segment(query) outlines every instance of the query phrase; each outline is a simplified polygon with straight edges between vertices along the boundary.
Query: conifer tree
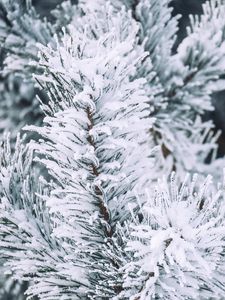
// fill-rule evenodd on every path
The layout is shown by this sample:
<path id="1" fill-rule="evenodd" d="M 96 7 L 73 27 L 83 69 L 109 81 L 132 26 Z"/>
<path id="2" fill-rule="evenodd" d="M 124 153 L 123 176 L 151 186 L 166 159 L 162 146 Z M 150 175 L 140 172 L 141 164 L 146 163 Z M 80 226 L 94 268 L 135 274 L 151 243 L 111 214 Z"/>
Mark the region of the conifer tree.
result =
<path id="1" fill-rule="evenodd" d="M 25 13 L 23 32 L 19 27 L 18 10 L 10 0 L 0 0 L 5 11 L 13 20 L 10 24 L 14 26 L 12 33 L 20 36 L 19 42 L 10 42 L 10 35 L 2 34 L 7 55 L 4 72 L 8 74 L 15 70 L 20 73 L 27 69 L 28 75 L 48 97 L 48 101 L 38 107 L 45 117 L 42 124 L 25 126 L 21 132 L 33 133 L 39 137 L 28 143 L 25 137 L 17 137 L 17 142 L 13 151 L 8 136 L 2 142 L 0 160 L 0 253 L 5 273 L 17 281 L 29 283 L 25 294 L 26 299 L 60 300 L 83 299 L 145 300 L 152 299 L 223 299 L 225 282 L 225 212 L 224 181 L 221 175 L 224 159 L 216 159 L 216 140 L 218 135 L 212 133 L 213 123 L 202 121 L 202 114 L 211 108 L 211 94 L 223 88 L 225 48 L 225 5 L 222 0 L 210 0 L 204 4 L 202 17 L 192 17 L 188 35 L 179 46 L 175 54 L 172 50 L 176 37 L 178 16 L 173 18 L 169 0 L 118 0 L 114 1 L 94 0 L 82 0 L 76 5 L 66 2 L 53 13 L 56 19 L 54 23 L 42 22 L 30 6 L 28 17 Z M 30 42 L 30 31 L 37 37 Z M 32 17 L 36 26 L 29 27 Z M 211 156 L 211 163 L 206 165 L 206 159 Z"/>

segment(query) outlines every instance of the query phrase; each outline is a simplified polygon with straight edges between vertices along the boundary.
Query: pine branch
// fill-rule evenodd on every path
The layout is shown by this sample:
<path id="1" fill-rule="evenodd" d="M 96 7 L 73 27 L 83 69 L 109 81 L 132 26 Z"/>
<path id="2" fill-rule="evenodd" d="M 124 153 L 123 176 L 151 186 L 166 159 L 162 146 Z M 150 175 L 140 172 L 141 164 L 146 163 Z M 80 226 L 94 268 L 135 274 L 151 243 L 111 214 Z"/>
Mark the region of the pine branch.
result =
<path id="1" fill-rule="evenodd" d="M 68 272 L 71 268 L 67 258 L 68 250 L 61 241 L 52 236 L 52 232 L 54 225 L 51 220 L 48 209 L 46 207 L 44 199 L 49 193 L 50 186 L 42 179 L 36 182 L 40 175 L 34 170 L 32 170 L 32 152 L 28 149 L 23 147 L 18 140 L 15 154 L 11 156 L 9 143 L 5 144 L 1 154 L 1 169 L 0 182 L 1 204 L 0 227 L 1 234 L 0 251 L 2 257 L 6 259 L 6 268 L 10 270 L 15 279 L 19 279 L 25 281 L 29 281 L 30 285 L 27 292 L 27 295 L 38 296 L 42 299 L 57 299 L 62 296 L 66 299 L 71 299 L 72 295 L 76 294 L 79 279 L 72 276 L 68 276 Z M 73 272 L 78 271 L 79 267 L 73 267 Z"/>
<path id="2" fill-rule="evenodd" d="M 40 66 L 44 72 L 38 79 L 49 94 L 50 102 L 48 106 L 42 106 L 46 115 L 44 127 L 29 127 L 29 130 L 36 130 L 43 138 L 35 146 L 39 159 L 47 168 L 56 185 L 49 196 L 44 197 L 46 204 L 50 211 L 50 223 L 56 224 L 51 235 L 58 241 L 62 240 L 65 248 L 57 250 L 61 253 L 66 248 L 70 263 L 67 269 L 63 258 L 61 262 L 66 271 L 57 270 L 58 262 L 54 262 L 55 269 L 47 269 L 44 276 L 39 275 L 39 271 L 33 270 L 35 283 L 38 271 L 40 291 L 36 291 L 35 286 L 30 286 L 29 293 L 48 299 L 50 293 L 49 284 L 46 288 L 46 297 L 41 290 L 41 285 L 45 285 L 48 274 L 52 274 L 53 279 L 67 272 L 67 289 L 64 284 L 61 291 L 54 293 L 55 298 L 59 297 L 64 289 L 64 297 L 69 299 L 77 286 L 73 282 L 75 268 L 79 269 L 75 273 L 79 278 L 80 289 L 75 292 L 77 298 L 86 296 L 97 299 L 105 295 L 110 299 L 121 291 L 121 275 L 117 272 L 124 258 L 122 249 L 118 254 L 117 250 L 118 246 L 116 225 L 119 221 L 122 224 L 129 214 L 128 203 L 135 200 L 135 190 L 142 187 L 148 179 L 146 175 L 152 164 L 151 152 L 147 143 L 149 122 L 148 98 L 144 96 L 143 79 L 130 79 L 136 68 L 145 55 L 143 51 L 136 53 L 135 48 L 138 26 L 124 9 L 115 15 L 113 7 L 106 3 L 99 11 L 86 10 L 85 14 L 78 19 L 76 28 L 70 28 L 70 33 L 64 35 L 62 43 L 56 40 L 57 50 L 41 46 L 41 57 Z M 28 272 L 17 267 L 14 274 Z M 143 161 L 138 157 L 141 146 Z"/>
<path id="3" fill-rule="evenodd" d="M 34 60 L 33 69 L 38 71 L 35 77 L 41 89 L 48 93 L 49 102 L 41 105 L 45 115 L 43 127 L 29 126 L 24 129 L 38 134 L 39 140 L 24 146 L 19 140 L 12 155 L 8 142 L 3 145 L 0 161 L 0 255 L 6 262 L 4 267 L 12 273 L 13 278 L 29 282 L 28 299 L 38 296 L 42 300 L 100 299 L 137 300 L 152 298 L 168 299 L 222 298 L 224 294 L 224 204 L 223 189 L 216 189 L 209 176 L 204 182 L 201 175 L 198 183 L 195 175 L 191 181 L 187 178 L 182 185 L 180 180 L 185 170 L 206 172 L 205 160 L 210 153 L 214 160 L 216 151 L 216 137 L 211 132 L 212 126 L 210 122 L 202 122 L 200 114 L 211 105 L 205 106 L 205 100 L 209 105 L 211 92 L 220 88 L 219 76 L 223 73 L 224 47 L 224 4 L 218 0 L 211 1 L 205 6 L 204 15 L 200 20 L 194 20 L 188 37 L 180 46 L 176 55 L 171 54 L 177 28 L 177 18 L 172 18 L 168 0 L 158 1 L 141 0 L 132 12 L 128 10 L 133 1 L 123 1 L 126 5 L 121 9 L 119 0 L 111 4 L 102 0 L 90 1 L 83 0 L 68 17 L 73 22 L 48 45 L 45 39 L 33 38 L 30 58 Z M 162 175 L 166 176 L 173 169 L 177 171 L 177 179 L 172 175 L 170 185 L 166 180 L 155 182 Z M 9 22 L 4 21 L 4 26 L 9 27 L 18 29 L 18 24 L 10 14 Z M 36 166 L 44 165 L 48 172 L 44 180 Z M 49 30 L 33 14 L 38 29 Z M 3 0 L 7 11 L 16 8 L 10 1 Z M 63 17 L 55 25 L 56 29 L 67 20 Z M 215 161 L 210 171 L 217 170 L 219 161 Z M 20 57 L 20 53 L 9 45 L 9 49 Z M 22 45 L 27 46 L 30 34 Z M 30 21 L 32 9 L 26 15 Z M 159 145 L 162 151 L 157 151 L 154 145 Z M 61 9 L 66 12 L 69 7 L 65 5 Z M 134 19 L 132 13 L 139 17 Z M 39 59 L 36 57 L 39 48 Z M 30 24 L 26 19 L 26 27 Z"/>
<path id="4" fill-rule="evenodd" d="M 177 18 L 171 18 L 171 8 L 168 7 L 169 1 L 160 2 L 153 1 L 140 1 L 136 11 L 142 27 L 142 31 L 141 40 L 145 40 L 145 48 L 150 53 L 145 62 L 140 69 L 141 72 L 147 79 L 146 91 L 150 97 L 150 101 L 156 121 L 153 125 L 152 132 L 156 145 L 160 145 L 162 154 L 166 159 L 163 164 L 167 164 L 168 159 L 172 160 L 170 171 L 175 169 L 182 164 L 184 167 L 184 172 L 190 170 L 186 168 L 190 160 L 189 156 L 178 154 L 176 149 L 180 147 L 180 140 L 186 140 L 184 149 L 194 149 L 193 144 L 193 131 L 198 132 L 200 128 L 196 127 L 196 118 L 207 110 L 212 110 L 211 97 L 212 93 L 221 89 L 222 85 L 220 77 L 224 72 L 224 34 L 215 34 L 218 32 L 224 32 L 224 3 L 221 1 L 209 1 L 203 6 L 204 14 L 198 21 L 198 18 L 192 18 L 192 29 L 189 29 L 187 38 L 183 42 L 178 48 L 178 53 L 173 56 L 171 50 L 175 40 L 175 35 L 177 28 Z M 155 76 L 148 77 L 147 69 L 151 72 L 155 70 Z M 210 143 L 214 144 L 214 138 Z M 206 122 L 203 126 L 208 127 Z M 169 48 L 164 46 L 169 44 Z M 199 147 L 197 143 L 195 147 Z M 195 156 L 194 152 L 191 156 Z"/>
<path id="5" fill-rule="evenodd" d="M 4 73 L 18 72 L 23 74 L 26 69 L 31 77 L 32 68 L 29 64 L 29 60 L 37 60 L 37 50 L 36 43 L 39 42 L 45 44 L 49 43 L 52 39 L 53 34 L 52 27 L 46 20 L 41 20 L 28 0 L 25 6 L 17 1 L 7 0 L 1 0 L 0 4 L 1 4 L 0 8 L 1 14 L 5 16 L 2 20 L 0 30 L 0 39 L 2 43 L 2 47 L 7 51 L 7 57 L 5 60 L 5 66 Z"/>
<path id="6" fill-rule="evenodd" d="M 149 191 L 148 200 L 141 209 L 143 216 L 142 223 L 135 217 L 131 223 L 127 241 L 127 250 L 130 254 L 130 261 L 123 267 L 124 275 L 124 289 L 118 299 L 145 299 L 149 298 L 182 299 L 212 298 L 221 299 L 224 293 L 224 278 L 223 274 L 224 260 L 223 250 L 224 246 L 224 197 L 222 189 L 217 190 L 213 185 L 210 177 L 206 178 L 203 182 L 195 176 L 191 182 L 188 177 L 180 187 L 173 175 L 169 186 L 165 180 L 158 182 L 155 192 Z"/>
<path id="7" fill-rule="evenodd" d="M 0 31 L 1 51 L 3 54 L 1 58 L 4 66 L 0 80 L 0 91 L 1 95 L 0 112 L 0 136 L 3 136 L 4 132 L 11 132 L 12 145 L 15 144 L 17 134 L 24 125 L 32 124 L 40 124 L 43 118 L 42 112 L 39 107 L 39 102 L 34 98 L 37 92 L 42 102 L 47 102 L 46 95 L 41 93 L 34 87 L 33 74 L 35 67 L 30 62 L 38 59 L 37 53 L 38 51 L 37 43 L 41 43 L 45 45 L 53 41 L 53 33 L 62 31 L 62 26 L 66 26 L 71 19 L 75 17 L 76 7 L 71 4 L 69 0 L 52 12 L 55 17 L 53 24 L 41 19 L 35 10 L 31 5 L 30 1 L 22 1 L 0 0 Z"/>
<path id="8" fill-rule="evenodd" d="M 109 210 L 107 206 L 104 202 L 104 196 L 103 192 L 99 187 L 97 184 L 95 187 L 94 185 L 94 191 L 97 197 L 99 197 L 100 205 L 99 203 L 100 211 L 100 212 L 103 217 L 103 218 L 107 225 L 107 237 L 111 238 L 113 234 L 112 229 L 110 223 L 110 215 Z M 91 112 L 89 106 L 86 111 L 88 120 L 89 120 L 90 124 L 89 126 L 88 124 L 88 132 L 89 132 L 94 129 L 95 124 L 94 123 L 93 116 Z M 95 177 L 94 181 L 98 181 L 98 177 L 100 176 L 99 169 L 101 169 L 101 166 L 99 165 L 98 169 L 95 164 L 91 163 L 92 172 Z M 90 134 L 87 138 L 88 143 L 91 145 L 96 153 L 97 147 L 92 136 Z"/>

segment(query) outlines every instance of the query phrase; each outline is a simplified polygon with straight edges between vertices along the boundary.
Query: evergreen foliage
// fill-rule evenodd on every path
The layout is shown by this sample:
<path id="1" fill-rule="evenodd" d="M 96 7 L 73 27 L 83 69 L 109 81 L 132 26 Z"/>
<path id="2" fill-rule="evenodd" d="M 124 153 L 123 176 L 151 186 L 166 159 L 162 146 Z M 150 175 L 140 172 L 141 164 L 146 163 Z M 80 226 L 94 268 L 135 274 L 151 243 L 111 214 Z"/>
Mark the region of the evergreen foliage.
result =
<path id="1" fill-rule="evenodd" d="M 94 0 L 82 0 L 76 5 L 64 1 L 53 13 L 52 23 L 40 19 L 28 1 L 24 9 L 17 1 L 0 0 L 0 39 L 5 53 L 4 74 L 12 84 L 16 73 L 26 80 L 26 87 L 35 83 L 40 92 L 47 94 L 47 101 L 31 101 L 30 107 L 21 104 L 21 87 L 17 99 L 14 84 L 2 85 L 2 97 L 0 104 L 0 128 L 2 132 L 10 129 L 15 138 L 15 129 L 34 134 L 38 139 L 28 141 L 18 136 L 15 146 L 10 145 L 10 136 L 3 137 L 0 159 L 0 253 L 4 271 L 7 277 L 3 282 L 1 290 L 3 297 L 50 300 L 101 299 L 127 300 L 175 299 L 223 299 L 225 282 L 225 214 L 224 181 L 220 176 L 225 160 L 216 158 L 218 132 L 214 134 L 212 122 L 202 120 L 204 112 L 212 109 L 211 98 L 212 93 L 223 89 L 225 61 L 225 3 L 221 0 L 209 0 L 203 6 L 203 15 L 198 18 L 192 16 L 188 35 L 173 53 L 179 15 L 173 18 L 169 0 L 118 0 L 114 1 Z M 12 110 L 11 123 L 6 112 L 8 107 L 15 109 L 16 98 L 22 114 Z M 32 115 L 41 113 L 44 118 L 42 123 L 32 122 Z M 19 288 L 7 288 L 7 282 Z M 24 285 L 27 289 L 23 296 Z"/>
<path id="2" fill-rule="evenodd" d="M 60 32 L 64 26 L 71 22 L 71 17 L 74 16 L 74 8 L 69 1 L 65 1 L 61 6 L 56 8 L 52 13 L 53 17 L 53 23 L 51 24 L 45 19 L 41 19 L 29 0 L 24 1 L 0 0 L 0 53 L 3 59 L 3 66 L 0 79 L 0 133 L 2 136 L 4 132 L 11 132 L 11 139 L 14 144 L 18 132 L 24 125 L 33 123 L 40 124 L 43 118 L 43 114 L 39 107 L 37 99 L 34 98 L 37 91 L 33 77 L 33 73 L 37 71 L 31 61 L 37 61 L 37 54 L 38 50 L 37 43 L 45 45 L 54 41 L 53 36 L 56 32 Z M 46 102 L 46 94 L 38 92 L 42 101 Z"/>

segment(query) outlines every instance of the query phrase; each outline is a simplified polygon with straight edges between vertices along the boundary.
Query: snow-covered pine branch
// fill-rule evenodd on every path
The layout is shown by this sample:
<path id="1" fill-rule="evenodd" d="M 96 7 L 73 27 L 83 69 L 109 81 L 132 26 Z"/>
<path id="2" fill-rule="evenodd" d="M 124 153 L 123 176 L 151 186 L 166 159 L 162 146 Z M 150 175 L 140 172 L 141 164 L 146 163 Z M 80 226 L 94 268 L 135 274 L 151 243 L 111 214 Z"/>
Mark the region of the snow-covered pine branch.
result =
<path id="1" fill-rule="evenodd" d="M 212 0 L 206 2 L 203 6 L 203 15 L 199 19 L 192 17 L 192 29 L 188 29 L 188 35 L 177 49 L 177 53 L 173 55 L 171 50 L 174 42 L 177 24 L 177 20 L 171 17 L 171 10 L 168 6 L 171 1 L 143 1 L 137 5 L 136 10 L 137 19 L 139 19 L 143 29 L 143 35 L 142 40 L 145 40 L 145 49 L 149 51 L 153 69 L 155 72 L 162 90 L 152 99 L 154 110 L 153 115 L 157 118 L 153 128 L 153 133 L 156 140 L 156 144 L 162 144 L 162 153 L 167 160 L 170 155 L 173 159 L 173 168 L 181 167 L 183 164 L 183 169 L 189 171 L 193 167 L 193 163 L 188 170 L 189 160 L 186 155 L 181 156 L 178 150 L 181 147 L 180 140 L 185 141 L 183 150 L 199 148 L 199 142 L 193 148 L 193 133 L 200 130 L 195 125 L 197 116 L 206 110 L 212 110 L 211 97 L 212 92 L 221 90 L 222 84 L 220 76 L 224 74 L 224 39 L 225 19 L 224 21 L 225 7 L 223 1 Z M 208 127 L 210 124 L 203 124 L 202 127 Z M 162 6 L 161 11 L 158 6 Z M 195 156 L 195 152 L 190 156 Z M 197 171 L 201 171 L 201 166 Z M 157 36 L 153 35 L 156 31 Z M 203 152 L 205 147 L 203 144 Z M 145 67 L 146 72 L 147 63 Z"/>
<path id="2" fill-rule="evenodd" d="M 225 290 L 225 279 L 224 275 L 225 261 L 224 255 L 225 245 L 225 209 L 224 186 L 216 189 L 209 175 L 203 182 L 194 175 L 192 181 L 188 176 L 180 186 L 173 173 L 170 184 L 164 179 L 158 182 L 154 190 L 150 187 L 146 203 L 139 209 L 143 219 L 140 221 L 134 212 L 133 222 L 127 224 L 127 243 L 126 250 L 130 257 L 127 263 L 121 270 L 124 274 L 123 290 L 117 299 L 141 300 L 152 299 L 166 299 L 170 300 L 191 299 L 223 299 Z"/>
<path id="3" fill-rule="evenodd" d="M 33 97 L 35 96 L 34 85 L 32 77 L 33 67 L 29 65 L 29 60 L 37 60 L 37 53 L 38 49 L 35 43 L 40 42 L 46 44 L 52 39 L 52 32 L 50 24 L 45 21 L 41 20 L 31 5 L 29 1 L 0 0 L 0 50 L 2 55 L 0 63 L 5 67 L 1 70 L 0 85 L 0 139 L 4 138 L 2 133 L 11 131 L 11 139 L 14 143 L 18 132 L 23 126 L 32 123 L 30 122 L 39 123 L 42 118 L 42 112 L 40 111 L 38 101 Z"/>
<path id="4" fill-rule="evenodd" d="M 210 131 L 212 127 L 211 122 L 202 122 L 200 114 L 210 107 L 211 92 L 221 89 L 219 77 L 224 72 L 224 5 L 222 1 L 212 0 L 205 4 L 204 13 L 200 20 L 194 20 L 188 36 L 173 56 L 172 49 L 177 28 L 177 18 L 171 18 L 170 1 L 142 0 L 125 0 L 112 3 L 101 0 L 83 1 L 65 18 L 60 18 L 53 28 L 58 28 L 69 20 L 73 21 L 47 46 L 47 40 L 32 39 L 31 44 L 40 49 L 40 61 L 36 60 L 36 54 L 29 56 L 34 59 L 33 69 L 42 71 L 35 76 L 41 89 L 48 93 L 50 103 L 43 103 L 42 107 L 45 117 L 43 127 L 30 126 L 25 129 L 38 134 L 40 140 L 25 147 L 19 140 L 12 155 L 8 142 L 4 144 L 0 158 L 0 196 L 1 200 L 0 221 L 0 252 L 2 259 L 7 259 L 6 270 L 16 279 L 29 282 L 28 299 L 38 296 L 42 300 L 100 299 L 129 300 L 163 299 L 190 300 L 211 298 L 220 299 L 224 296 L 224 272 L 225 230 L 223 189 L 216 190 L 209 176 L 202 184 L 202 175 L 197 183 L 196 177 L 179 184 L 185 170 L 205 172 L 209 168 L 216 170 L 218 163 L 207 168 L 204 161 L 212 151 L 216 152 L 215 137 Z M 162 174 L 167 175 L 173 168 L 177 171 L 177 180 L 168 185 L 167 180 L 159 181 L 155 189 L 156 181 Z M 46 179 L 41 178 L 33 162 L 43 165 L 49 171 Z M 12 1 L 0 0 L 10 12 Z M 29 50 L 29 39 L 25 34 L 24 47 Z M 21 55 L 14 50 L 12 61 Z M 60 8 L 66 13 L 70 6 L 65 5 Z M 156 152 L 155 145 L 161 145 L 161 153 Z M 37 21 L 38 30 L 46 26 Z M 21 64 L 29 66 L 27 59 Z M 54 15 L 59 17 L 59 10 Z"/>
<path id="5" fill-rule="evenodd" d="M 140 79 L 130 79 L 136 71 L 136 66 L 146 55 L 142 50 L 136 51 L 138 25 L 124 9 L 114 15 L 112 6 L 106 3 L 99 12 L 88 11 L 77 21 L 79 25 L 75 28 L 70 27 L 70 35 L 65 34 L 62 44 L 58 42 L 56 51 L 49 47 L 41 47 L 41 59 L 39 65 L 44 69 L 44 75 L 37 76 L 37 80 L 48 91 L 50 100 L 49 106 L 43 106 L 46 115 L 44 127 L 32 127 L 28 129 L 37 131 L 43 139 L 33 147 L 40 153 L 40 160 L 48 169 L 49 173 L 57 184 L 49 196 L 43 197 L 50 210 L 50 224 L 54 224 L 53 231 L 49 238 L 57 240 L 67 254 L 62 255 L 62 264 L 54 262 L 54 270 L 47 270 L 41 275 L 41 270 L 47 258 L 43 253 L 43 264 L 37 265 L 29 260 L 29 267 L 25 267 L 23 259 L 26 254 L 26 247 L 22 249 L 22 259 L 15 260 L 14 251 L 7 250 L 13 259 L 9 261 L 16 276 L 26 278 L 32 269 L 34 285 L 28 291 L 31 295 L 37 293 L 43 299 L 58 299 L 63 295 L 64 299 L 77 299 L 85 295 L 98 299 L 104 295 L 109 299 L 116 295 L 120 287 L 120 277 L 117 272 L 122 259 L 115 250 L 114 242 L 117 222 L 123 223 L 130 213 L 127 204 L 135 200 L 135 190 L 142 187 L 148 180 L 148 173 L 152 166 L 151 149 L 148 130 L 150 125 L 148 102 L 143 86 L 146 80 Z M 52 255 L 58 259 L 60 253 L 50 246 L 46 251 L 52 250 Z M 64 283 L 59 280 L 58 276 L 68 276 Z M 80 284 L 80 289 L 76 290 L 76 279 Z M 15 223 L 21 222 L 20 215 Z M 51 285 L 55 285 L 54 294 Z M 50 284 L 47 276 L 51 276 Z M 142 157 L 140 161 L 140 148 Z"/>
<path id="6" fill-rule="evenodd" d="M 149 51 L 149 55 L 139 69 L 140 74 L 147 79 L 146 90 L 152 103 L 151 107 L 156 120 L 153 126 L 153 136 L 157 145 L 162 145 L 162 154 L 166 160 L 162 164 L 170 164 L 173 169 L 181 168 L 185 171 L 200 172 L 204 169 L 204 159 L 195 164 L 193 160 L 190 161 L 190 156 L 196 157 L 196 149 L 201 152 L 205 152 L 205 158 L 215 147 L 215 141 L 216 135 L 211 141 L 207 138 L 207 145 L 201 145 L 203 143 L 196 139 L 196 131 L 203 135 L 208 130 L 209 134 L 214 131 L 213 124 L 201 122 L 202 132 L 199 127 L 199 117 L 204 111 L 213 109 L 211 102 L 211 94 L 223 88 L 224 82 L 220 77 L 224 72 L 224 39 L 225 19 L 224 21 L 225 7 L 224 2 L 219 0 L 211 0 L 206 2 L 203 6 L 203 15 L 199 17 L 191 16 L 191 27 L 187 29 L 188 35 L 177 49 L 177 53 L 173 55 L 172 50 L 176 37 L 178 16 L 172 18 L 172 9 L 170 6 L 170 0 L 161 1 L 153 0 L 141 0 L 139 1 L 134 1 L 127 7 L 134 10 L 133 14 L 136 20 L 140 21 L 141 27 L 139 34 L 140 42 L 144 43 L 145 50 Z M 187 150 L 190 155 L 180 155 Z M 154 97 L 152 97 L 153 85 L 155 89 Z M 147 91 L 150 85 L 150 92 Z M 195 139 L 195 146 L 192 145 Z M 205 149 L 208 148 L 207 155 Z"/>
<path id="7" fill-rule="evenodd" d="M 11 139 L 14 145 L 16 136 L 23 126 L 30 124 L 39 124 L 43 118 L 42 112 L 39 108 L 39 104 L 35 96 L 37 90 L 34 86 L 33 74 L 35 70 L 34 64 L 29 63 L 38 60 L 38 51 L 37 42 L 46 45 L 54 41 L 53 37 L 53 33 L 62 31 L 62 26 L 66 26 L 76 14 L 76 6 L 72 5 L 70 1 L 63 2 L 63 4 L 52 11 L 53 19 L 51 24 L 45 19 L 41 19 L 37 13 L 29 0 L 24 1 L 0 0 L 0 41 L 1 63 L 5 67 L 1 70 L 0 85 L 0 139 L 2 139 L 4 132 L 11 132 Z M 46 95 L 40 94 L 42 101 L 46 101 Z"/>
<path id="8" fill-rule="evenodd" d="M 165 145 L 168 152 L 174 156 L 175 164 L 180 155 L 177 151 L 179 140 L 186 137 L 186 142 L 189 138 L 189 148 L 194 149 L 192 141 L 193 131 L 199 130 L 195 126 L 196 115 L 204 113 L 207 110 L 212 110 L 211 98 L 211 94 L 222 89 L 225 82 L 219 78 L 224 72 L 225 43 L 224 42 L 225 22 L 224 18 L 225 10 L 225 4 L 221 1 L 212 0 L 206 2 L 203 6 L 203 15 L 198 18 L 192 17 L 192 24 L 188 31 L 188 35 L 179 46 L 175 55 L 171 56 L 166 73 L 163 73 L 167 75 L 163 79 L 164 94 L 167 99 L 167 107 L 155 113 L 156 120 L 155 131 L 159 133 L 159 141 Z M 183 165 L 189 164 L 187 159 L 185 162 L 185 156 L 183 156 Z M 172 123 L 171 120 L 177 120 Z"/>
<path id="9" fill-rule="evenodd" d="M 81 13 L 77 8 L 77 6 L 72 4 L 70 0 L 65 1 L 51 12 L 52 17 L 51 22 L 46 19 L 40 17 L 32 4 L 32 0 L 24 0 L 20 1 L 16 0 L 0 0 L 0 37 L 1 47 L 7 56 L 4 60 L 4 74 L 8 74 L 14 72 L 16 72 L 25 77 L 31 79 L 34 71 L 32 61 L 37 61 L 38 57 L 37 56 L 38 51 L 37 42 L 45 45 L 49 44 L 53 45 L 54 43 L 53 34 L 62 32 L 62 27 L 70 24 L 71 20 Z"/>
<path id="10" fill-rule="evenodd" d="M 78 285 L 78 279 L 72 276 L 68 276 L 68 272 L 75 273 L 75 267 L 71 272 L 71 266 L 68 262 L 68 251 L 62 241 L 58 240 L 51 235 L 54 226 L 43 198 L 47 196 L 49 192 L 49 188 L 44 180 L 43 181 L 32 167 L 32 151 L 23 145 L 18 141 L 16 147 L 16 151 L 12 156 L 9 143 L 7 141 L 1 151 L 1 165 L 0 186 L 1 202 L 0 225 L 0 233 L 1 237 L 0 246 L 0 251 L 1 257 L 7 259 L 5 266 L 8 270 L 7 274 L 12 274 L 15 279 L 27 281 L 31 284 L 27 292 L 30 295 L 37 295 L 43 299 L 58 299 L 63 295 L 64 299 L 71 299 L 71 295 L 75 293 Z"/>
<path id="11" fill-rule="evenodd" d="M 155 121 L 151 130 L 154 143 L 161 146 L 161 152 L 158 163 L 162 174 L 168 174 L 173 170 L 179 169 L 183 175 L 186 171 L 204 173 L 205 167 L 205 159 L 211 156 L 215 158 L 216 148 L 216 141 L 218 134 L 213 135 L 214 129 L 212 122 L 203 122 L 201 115 L 208 110 L 212 110 L 211 97 L 212 92 L 221 90 L 223 83 L 220 77 L 224 72 L 224 44 L 223 35 L 217 34 L 218 40 L 212 39 L 215 32 L 223 32 L 225 23 L 223 16 L 225 11 L 225 6 L 221 1 L 211 0 L 204 5 L 204 14 L 193 27 L 192 32 L 182 43 L 174 55 L 172 50 L 175 41 L 179 16 L 172 17 L 171 0 L 160 1 L 153 0 L 125 1 L 111 1 L 118 11 L 121 7 L 121 3 L 125 4 L 126 8 L 132 11 L 132 16 L 141 25 L 138 34 L 138 46 L 142 45 L 149 54 L 138 67 L 134 78 L 142 77 L 146 79 L 145 89 L 149 99 L 151 115 L 155 117 Z M 100 11 L 104 0 L 91 1 L 81 0 L 80 7 L 87 7 L 94 11 Z M 202 24 L 206 18 L 208 26 Z M 76 26 L 76 19 L 72 22 Z M 197 41 L 190 43 L 190 39 Z M 196 157 L 199 162 L 196 164 Z"/>
<path id="12" fill-rule="evenodd" d="M 5 51 L 7 56 L 4 62 L 5 66 L 4 71 L 5 75 L 12 72 L 18 72 L 23 75 L 32 77 L 31 68 L 29 64 L 30 60 L 37 60 L 37 53 L 38 49 L 36 45 L 37 42 L 47 45 L 52 40 L 53 32 L 52 26 L 45 20 L 40 19 L 34 8 L 32 6 L 30 0 L 24 1 L 0 0 L 0 15 L 1 19 L 0 26 L 0 38 L 1 46 Z"/>

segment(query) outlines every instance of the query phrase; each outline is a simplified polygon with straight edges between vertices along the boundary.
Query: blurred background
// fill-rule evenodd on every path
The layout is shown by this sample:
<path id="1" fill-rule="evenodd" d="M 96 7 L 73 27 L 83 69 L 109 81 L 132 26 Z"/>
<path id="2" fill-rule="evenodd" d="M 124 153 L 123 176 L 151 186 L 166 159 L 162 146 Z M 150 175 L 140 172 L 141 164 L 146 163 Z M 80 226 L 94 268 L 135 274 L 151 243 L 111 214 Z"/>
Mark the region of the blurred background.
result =
<path id="1" fill-rule="evenodd" d="M 174 15 L 179 14 L 182 16 L 179 23 L 179 27 L 178 38 L 175 47 L 174 52 L 176 48 L 186 35 L 186 28 L 189 24 L 189 14 L 202 14 L 202 4 L 206 1 L 200 0 L 172 0 L 171 5 L 174 9 L 173 13 Z M 219 146 L 218 156 L 220 157 L 225 155 L 225 86 L 224 91 L 213 95 L 213 104 L 215 108 L 214 112 L 209 112 L 203 117 L 206 119 L 210 119 L 214 121 L 216 131 L 220 129 L 222 132 L 218 142 Z"/>

